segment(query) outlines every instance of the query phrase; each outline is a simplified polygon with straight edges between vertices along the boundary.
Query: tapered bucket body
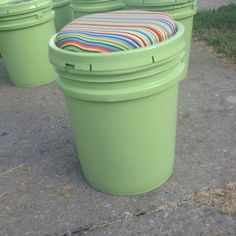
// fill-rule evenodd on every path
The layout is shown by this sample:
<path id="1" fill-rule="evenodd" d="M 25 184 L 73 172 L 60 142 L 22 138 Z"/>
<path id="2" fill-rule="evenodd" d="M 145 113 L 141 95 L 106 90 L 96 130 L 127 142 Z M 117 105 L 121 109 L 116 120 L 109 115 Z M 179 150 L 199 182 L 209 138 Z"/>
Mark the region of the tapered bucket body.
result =
<path id="1" fill-rule="evenodd" d="M 0 50 L 7 70 L 10 76 L 11 81 L 15 86 L 24 87 L 29 87 L 36 86 L 48 83 L 54 80 L 55 74 L 51 65 L 48 59 L 48 42 L 50 38 L 55 32 L 55 28 L 53 19 L 54 17 L 54 11 L 51 10 L 52 6 L 51 1 L 44 0 L 22 1 L 8 1 L 0 4 Z"/>
<path id="2" fill-rule="evenodd" d="M 91 0 L 89 1 L 85 0 L 72 0 L 72 6 L 75 18 L 80 17 L 86 15 L 103 12 L 107 12 L 116 10 L 120 10 L 125 8 L 125 5 L 123 0 Z"/>
<path id="3" fill-rule="evenodd" d="M 74 19 L 73 11 L 71 5 L 71 0 L 53 0 L 53 9 L 55 12 L 55 21 L 56 31 L 58 31 L 64 26 Z"/>
<path id="4" fill-rule="evenodd" d="M 50 41 L 50 60 L 59 75 L 57 82 L 64 94 L 74 134 L 78 155 L 84 175 L 90 185 L 102 192 L 118 195 L 131 195 L 143 193 L 153 189 L 165 182 L 172 173 L 175 153 L 176 122 L 179 81 L 183 78 L 185 65 L 184 54 L 185 47 L 184 36 L 184 27 L 178 22 L 178 31 L 173 37 L 157 45 L 149 46 L 145 48 L 112 53 L 83 53 L 64 50 L 55 46 L 55 36 Z"/>
<path id="5" fill-rule="evenodd" d="M 185 76 L 182 78 L 186 78 L 187 76 L 191 46 L 192 36 L 193 18 L 196 13 L 197 9 L 196 1 L 194 0 L 177 0 L 179 1 L 173 0 L 125 0 L 126 5 L 126 9 L 139 9 L 151 11 L 156 11 L 168 13 L 174 17 L 174 19 L 180 22 L 184 25 L 185 29 L 186 54 L 185 60 L 186 60 Z"/>

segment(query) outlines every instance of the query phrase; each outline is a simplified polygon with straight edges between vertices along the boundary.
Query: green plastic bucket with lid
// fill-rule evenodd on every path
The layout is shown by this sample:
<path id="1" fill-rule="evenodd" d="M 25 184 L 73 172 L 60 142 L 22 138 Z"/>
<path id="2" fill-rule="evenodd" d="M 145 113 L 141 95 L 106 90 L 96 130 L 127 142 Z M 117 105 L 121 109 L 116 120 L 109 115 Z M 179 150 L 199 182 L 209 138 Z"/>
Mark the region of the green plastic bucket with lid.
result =
<path id="1" fill-rule="evenodd" d="M 73 11 L 71 5 L 71 0 L 53 0 L 53 9 L 55 12 L 55 22 L 56 30 L 58 31 L 64 26 L 74 19 Z"/>
<path id="2" fill-rule="evenodd" d="M 54 80 L 55 75 L 52 67 L 48 59 L 48 42 L 50 38 L 55 32 L 55 28 L 53 19 L 55 14 L 52 8 L 52 2 L 49 0 L 9 0 L 0 3 L 0 50 L 12 83 L 16 86 L 23 87 L 30 87 L 48 83 Z"/>
<path id="3" fill-rule="evenodd" d="M 177 23 L 177 33 L 169 39 L 157 45 L 148 46 L 144 48 L 119 52 L 107 53 L 76 52 L 58 48 L 55 43 L 56 35 L 49 41 L 49 54 L 50 60 L 59 75 L 56 80 L 64 94 L 74 134 L 75 141 L 79 158 L 84 175 L 90 185 L 102 192 L 117 195 L 131 195 L 143 193 L 158 187 L 168 179 L 172 172 L 174 160 L 178 93 L 178 85 L 184 74 L 185 63 L 184 56 L 185 51 L 184 28 L 183 24 Z"/>
<path id="4" fill-rule="evenodd" d="M 124 1 L 120 0 L 88 0 L 90 1 L 84 0 L 72 0 L 72 7 L 76 18 L 79 17 L 86 15 L 102 12 L 105 12 L 117 10 L 124 9 L 125 7 Z"/>
<path id="5" fill-rule="evenodd" d="M 126 9 L 139 9 L 153 11 L 158 11 L 168 13 L 174 17 L 174 19 L 182 23 L 185 27 L 185 31 L 186 51 L 186 59 L 185 57 L 186 62 L 185 75 L 183 78 L 186 78 L 188 70 L 190 52 L 191 48 L 192 33 L 193 21 L 193 17 L 196 13 L 197 9 L 196 0 L 125 0 L 126 5 Z"/>

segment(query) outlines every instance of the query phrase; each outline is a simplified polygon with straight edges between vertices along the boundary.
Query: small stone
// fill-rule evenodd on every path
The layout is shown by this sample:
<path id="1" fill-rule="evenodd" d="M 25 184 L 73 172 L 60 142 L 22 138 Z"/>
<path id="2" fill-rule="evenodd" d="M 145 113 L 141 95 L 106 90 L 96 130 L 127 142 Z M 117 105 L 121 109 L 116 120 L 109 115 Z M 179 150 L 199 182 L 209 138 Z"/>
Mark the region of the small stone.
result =
<path id="1" fill-rule="evenodd" d="M 2 135 L 0 136 L 6 136 L 10 133 L 6 132 L 4 132 L 0 134 Z"/>
<path id="2" fill-rule="evenodd" d="M 149 219 L 149 223 L 152 224 L 154 224 L 155 221 L 151 219 Z"/>
<path id="3" fill-rule="evenodd" d="M 230 95 L 226 97 L 226 101 L 233 104 L 236 104 L 236 96 Z"/>

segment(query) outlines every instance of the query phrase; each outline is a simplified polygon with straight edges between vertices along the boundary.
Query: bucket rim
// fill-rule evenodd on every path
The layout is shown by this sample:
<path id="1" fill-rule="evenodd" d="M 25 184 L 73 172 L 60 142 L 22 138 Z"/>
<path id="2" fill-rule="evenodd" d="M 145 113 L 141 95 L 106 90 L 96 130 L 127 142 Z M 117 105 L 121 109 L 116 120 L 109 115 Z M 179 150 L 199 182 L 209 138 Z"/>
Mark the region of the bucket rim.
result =
<path id="1" fill-rule="evenodd" d="M 196 3 L 197 2 L 178 2 L 178 3 L 173 5 L 169 4 L 158 4 L 160 5 L 154 4 L 126 4 L 126 7 L 133 9 L 140 10 L 140 9 L 148 11 L 167 12 L 172 15 L 175 20 L 179 20 L 190 17 L 194 16 L 197 13 L 198 7 Z M 182 10 L 183 8 L 184 10 L 184 11 Z"/>
<path id="2" fill-rule="evenodd" d="M 27 13 L 36 11 L 47 8 L 51 8 L 52 6 L 52 1 L 50 0 L 30 0 L 32 1 L 23 2 L 19 2 L 19 4 L 7 4 L 8 1 L 4 3 L 0 3 L 0 18 L 8 17 L 11 16 L 15 15 L 19 15 L 19 18 L 23 18 L 22 17 L 21 15 Z M 14 3 L 15 1 L 16 3 L 18 2 L 13 0 L 10 2 Z"/>
<path id="3" fill-rule="evenodd" d="M 16 30 L 23 29 L 36 26 L 47 22 L 49 21 L 53 21 L 53 20 L 55 17 L 55 10 L 54 12 L 51 8 L 44 12 L 41 12 L 41 13 L 39 18 L 37 12 L 35 13 L 31 13 L 31 15 L 27 17 L 30 19 L 23 21 L 16 21 L 21 18 L 15 18 L 14 20 L 10 19 L 6 19 L 8 20 L 1 22 L 0 20 L 0 33 L 3 32 L 11 31 Z M 22 16 L 21 14 L 20 16 Z M 0 19 L 1 21 L 1 17 Z"/>
<path id="4" fill-rule="evenodd" d="M 111 11 L 120 10 L 125 8 L 125 4 L 123 2 L 119 1 L 108 1 L 104 2 L 94 2 L 95 5 L 96 3 L 96 7 L 93 6 L 93 4 L 80 5 L 80 3 L 79 2 L 75 3 L 72 2 L 71 7 L 72 5 L 72 9 L 76 12 L 79 12 L 84 13 L 89 12 L 90 14 L 99 13 L 97 12 Z M 108 5 L 103 5 L 106 4 Z"/>
<path id="5" fill-rule="evenodd" d="M 121 0 L 90 0 L 89 2 L 86 0 L 72 0 L 72 5 L 74 3 L 78 3 L 78 4 L 82 3 L 91 4 L 99 3 L 110 2 L 121 2 Z"/>
<path id="6" fill-rule="evenodd" d="M 189 5 L 196 4 L 196 0 L 179 0 L 171 1 L 167 2 L 169 1 L 159 2 L 159 3 L 155 1 L 156 2 L 153 2 L 149 0 L 150 1 L 146 0 L 143 0 L 139 2 L 136 2 L 136 3 L 132 1 L 127 0 L 125 1 L 127 6 L 144 6 L 142 7 L 147 6 L 161 6 L 159 7 L 167 6 L 172 7 L 176 5 L 180 5 L 187 4 Z"/>
<path id="7" fill-rule="evenodd" d="M 64 6 L 69 5 L 73 2 L 70 0 L 53 0 L 53 8 L 61 7 Z"/>
<path id="8" fill-rule="evenodd" d="M 151 45 L 143 48 L 136 49 L 117 52 L 105 53 L 81 52 L 75 52 L 62 49 L 56 46 L 55 43 L 56 34 L 50 38 L 49 43 L 49 56 L 52 64 L 57 68 L 63 69 L 68 71 L 89 72 L 114 71 L 135 68 L 144 67 L 167 59 L 183 49 L 175 46 L 183 39 L 185 31 L 183 24 L 179 22 L 175 22 L 177 26 L 177 30 L 176 34 L 167 40 L 155 45 Z M 174 48 L 174 50 L 170 51 L 170 55 L 166 55 L 166 53 L 159 53 L 168 48 Z M 107 70 L 101 65 L 107 62 Z M 157 54 L 163 54 L 161 56 Z"/>

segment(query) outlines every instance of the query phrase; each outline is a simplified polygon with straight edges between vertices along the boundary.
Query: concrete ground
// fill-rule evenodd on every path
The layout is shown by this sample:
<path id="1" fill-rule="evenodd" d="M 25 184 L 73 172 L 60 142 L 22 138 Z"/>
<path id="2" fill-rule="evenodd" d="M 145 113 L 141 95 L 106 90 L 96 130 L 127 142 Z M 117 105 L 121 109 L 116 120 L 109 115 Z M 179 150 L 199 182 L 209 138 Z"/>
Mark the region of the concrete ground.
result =
<path id="1" fill-rule="evenodd" d="M 96 191 L 87 184 L 82 175 L 76 153 L 67 113 L 62 94 L 57 88 L 55 83 L 48 85 L 30 89 L 16 88 L 11 85 L 2 60 L 0 59 L 0 189 L 0 236 L 25 236 L 99 235 L 113 235 L 117 236 L 134 235 L 162 235 L 179 236 L 183 235 L 200 236 L 215 236 L 236 235 L 236 215 L 223 214 L 214 207 L 208 205 L 185 200 L 197 191 L 205 187 L 214 188 L 222 188 L 226 182 L 236 181 L 236 71 L 212 56 L 196 42 L 193 44 L 189 75 L 189 79 L 180 83 L 176 155 L 176 160 L 173 175 L 162 187 L 146 194 L 130 197 L 120 197 L 110 196 Z M 201 7 L 203 1 L 198 1 Z"/>
<path id="2" fill-rule="evenodd" d="M 230 3 L 232 3 L 236 4 L 236 0 L 197 0 L 198 5 L 199 9 L 207 9 L 216 8 L 222 5 L 226 5 Z"/>

